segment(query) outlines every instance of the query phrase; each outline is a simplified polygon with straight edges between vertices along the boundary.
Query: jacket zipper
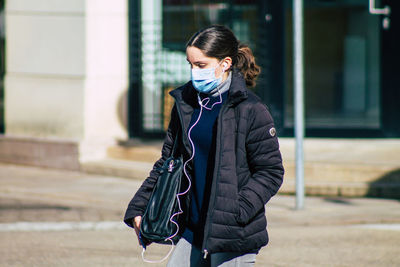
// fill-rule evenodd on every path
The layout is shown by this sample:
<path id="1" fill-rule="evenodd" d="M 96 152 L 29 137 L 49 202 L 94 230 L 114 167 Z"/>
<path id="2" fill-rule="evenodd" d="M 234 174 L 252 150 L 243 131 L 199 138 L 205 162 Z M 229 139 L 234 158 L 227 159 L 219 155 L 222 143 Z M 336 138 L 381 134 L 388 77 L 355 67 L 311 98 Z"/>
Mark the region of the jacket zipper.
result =
<path id="1" fill-rule="evenodd" d="M 226 107 L 228 103 L 226 103 L 221 109 L 218 117 L 217 138 L 218 142 L 215 143 L 219 145 L 216 148 L 216 155 L 218 155 L 215 163 L 213 177 L 216 177 L 213 180 L 211 191 L 210 198 L 207 215 L 206 223 L 205 225 L 203 241 L 202 250 L 204 254 L 204 259 L 206 259 L 209 253 L 206 246 L 209 233 L 210 224 L 214 209 L 216 194 L 216 190 L 218 178 L 219 177 L 218 172 L 220 162 L 221 154 L 220 150 L 221 144 L 222 119 L 224 111 L 226 110 Z"/>
<path id="2" fill-rule="evenodd" d="M 223 112 L 228 108 L 226 107 L 233 104 L 232 100 L 230 102 L 228 97 L 228 102 L 224 103 L 220 111 L 220 116 L 218 116 L 217 141 L 219 139 L 218 152 L 218 162 L 216 161 L 213 177 L 217 178 L 213 181 L 211 190 L 210 201 L 208 211 L 209 216 L 207 216 L 203 239 L 202 250 L 204 254 L 204 259 L 206 259 L 209 253 L 206 247 L 210 223 L 213 211 L 212 207 L 214 206 L 215 202 L 215 193 L 217 184 L 218 176 L 216 175 L 218 172 L 218 168 L 216 168 L 220 163 L 221 152 L 220 154 L 221 139 L 222 117 Z M 177 103 L 177 109 L 179 118 L 182 126 L 182 130 L 186 130 L 183 119 L 181 108 L 179 103 Z M 185 144 L 186 148 L 189 147 L 190 154 L 192 152 L 191 145 Z"/>
<path id="3" fill-rule="evenodd" d="M 204 257 L 202 258 L 206 259 L 208 255 L 208 252 L 205 248 L 204 251 Z"/>

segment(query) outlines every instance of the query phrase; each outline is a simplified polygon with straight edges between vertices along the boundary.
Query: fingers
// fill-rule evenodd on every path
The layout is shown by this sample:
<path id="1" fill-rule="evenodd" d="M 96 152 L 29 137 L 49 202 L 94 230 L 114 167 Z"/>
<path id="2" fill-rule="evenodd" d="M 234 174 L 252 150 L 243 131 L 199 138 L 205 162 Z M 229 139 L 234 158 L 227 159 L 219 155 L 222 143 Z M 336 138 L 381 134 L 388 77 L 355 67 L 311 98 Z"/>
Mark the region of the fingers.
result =
<path id="1" fill-rule="evenodd" d="M 134 219 L 134 227 L 138 229 L 140 229 L 141 218 L 143 217 L 139 216 L 136 216 Z"/>
<path id="2" fill-rule="evenodd" d="M 139 216 L 136 216 L 133 220 L 133 224 L 138 240 L 140 246 L 141 244 L 141 242 L 139 238 L 140 225 L 141 219 L 143 217 Z"/>

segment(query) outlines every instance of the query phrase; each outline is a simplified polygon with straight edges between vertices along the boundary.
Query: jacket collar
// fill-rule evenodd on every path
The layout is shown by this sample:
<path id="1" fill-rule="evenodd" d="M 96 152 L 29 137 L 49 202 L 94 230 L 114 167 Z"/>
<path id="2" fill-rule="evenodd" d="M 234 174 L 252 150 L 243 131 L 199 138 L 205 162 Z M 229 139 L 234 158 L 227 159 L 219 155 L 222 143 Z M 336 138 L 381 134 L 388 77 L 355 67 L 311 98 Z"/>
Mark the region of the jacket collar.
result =
<path id="1" fill-rule="evenodd" d="M 245 81 L 241 72 L 240 73 L 237 69 L 233 69 L 233 74 L 232 79 L 231 86 L 229 90 L 229 96 L 227 102 L 229 106 L 233 106 L 241 102 L 246 99 L 247 99 L 248 95 L 247 87 L 246 86 Z"/>
<path id="2" fill-rule="evenodd" d="M 233 69 L 233 73 L 232 78 L 231 85 L 229 89 L 229 95 L 227 101 L 227 106 L 233 106 L 248 98 L 248 93 L 246 85 L 243 76 L 237 69 Z M 194 88 L 191 81 L 189 81 L 184 85 L 170 92 L 170 95 L 174 97 L 177 103 L 183 104 L 182 102 L 191 106 L 195 109 L 198 105 L 197 98 L 197 92 Z"/>

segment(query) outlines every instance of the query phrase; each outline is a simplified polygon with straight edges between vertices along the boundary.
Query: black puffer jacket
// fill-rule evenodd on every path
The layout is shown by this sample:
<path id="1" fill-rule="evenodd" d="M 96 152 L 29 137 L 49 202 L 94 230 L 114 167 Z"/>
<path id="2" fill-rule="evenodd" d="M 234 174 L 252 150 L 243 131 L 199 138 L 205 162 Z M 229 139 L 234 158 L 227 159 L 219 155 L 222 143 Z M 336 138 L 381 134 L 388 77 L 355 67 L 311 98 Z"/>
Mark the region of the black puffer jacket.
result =
<path id="1" fill-rule="evenodd" d="M 282 183 L 284 173 L 281 156 L 272 118 L 266 107 L 255 94 L 247 90 L 243 77 L 239 72 L 234 71 L 228 98 L 221 109 L 217 122 L 216 152 L 214 173 L 204 235 L 203 250 L 209 253 L 222 252 L 246 252 L 258 249 L 268 243 L 268 238 L 264 206 L 272 196 L 276 194 Z M 155 182 L 159 174 L 157 170 L 169 155 L 177 129 L 183 128 L 183 136 L 181 145 L 184 161 L 191 156 L 191 147 L 188 140 L 187 133 L 194 107 L 198 105 L 196 93 L 190 82 L 170 93 L 177 100 L 171 115 L 171 120 L 162 150 L 162 156 L 155 164 L 150 176 L 146 179 L 129 204 L 124 221 L 132 228 L 132 219 L 136 216 L 143 214 Z"/>

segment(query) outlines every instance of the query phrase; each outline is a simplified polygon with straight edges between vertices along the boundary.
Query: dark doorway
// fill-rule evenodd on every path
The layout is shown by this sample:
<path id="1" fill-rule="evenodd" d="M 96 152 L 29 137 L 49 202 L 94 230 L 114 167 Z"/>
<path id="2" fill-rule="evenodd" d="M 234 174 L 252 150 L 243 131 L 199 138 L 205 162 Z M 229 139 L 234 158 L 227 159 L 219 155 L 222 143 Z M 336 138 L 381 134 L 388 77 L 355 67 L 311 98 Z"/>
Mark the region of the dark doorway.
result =
<path id="1" fill-rule="evenodd" d="M 382 6 L 388 5 L 391 9 L 391 13 L 389 17 L 389 28 L 382 32 L 382 100 L 381 104 L 382 108 L 382 123 L 385 137 L 400 137 L 400 70 L 400 48 L 400 1 L 396 0 L 386 0 L 382 2 Z"/>
<path id="2" fill-rule="evenodd" d="M 385 16 L 370 14 L 368 2 L 363 0 L 345 1 L 304 0 L 304 38 L 305 84 L 306 137 L 379 137 L 400 136 L 399 125 L 399 115 L 400 105 L 396 104 L 394 99 L 399 99 L 399 93 L 396 87 L 399 79 L 393 68 L 394 64 L 399 61 L 398 50 L 399 44 L 395 37 L 395 31 L 399 35 L 398 18 L 398 1 L 376 1 L 377 8 L 389 5 L 393 12 L 389 15 L 390 27 L 384 27 Z M 292 1 L 288 0 L 286 4 L 285 33 L 286 37 L 285 48 L 285 66 L 286 79 L 284 97 L 284 135 L 293 136 L 293 65 L 292 14 L 291 5 Z"/>

